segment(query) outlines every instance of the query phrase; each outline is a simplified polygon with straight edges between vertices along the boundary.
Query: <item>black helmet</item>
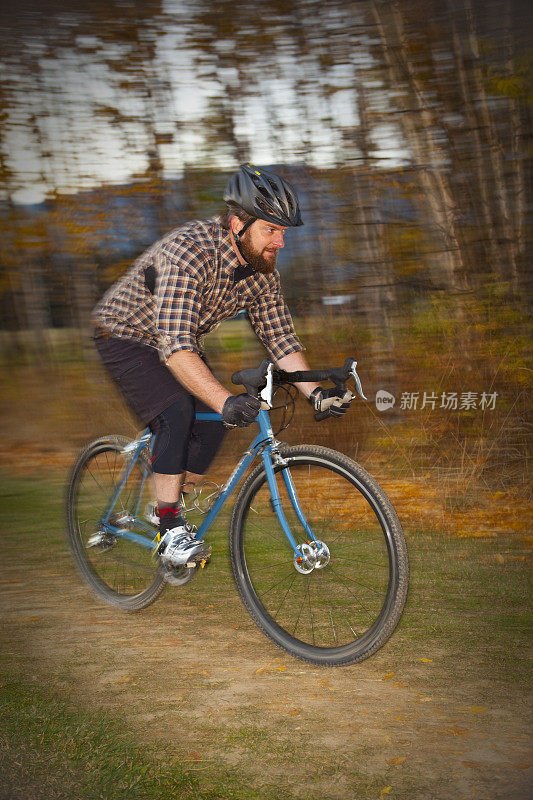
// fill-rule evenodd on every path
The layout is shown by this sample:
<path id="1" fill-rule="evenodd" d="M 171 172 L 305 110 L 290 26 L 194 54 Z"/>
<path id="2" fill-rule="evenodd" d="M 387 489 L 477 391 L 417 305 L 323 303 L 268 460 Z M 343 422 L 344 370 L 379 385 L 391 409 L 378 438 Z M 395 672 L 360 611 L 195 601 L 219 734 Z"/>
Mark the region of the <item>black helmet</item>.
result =
<path id="1" fill-rule="evenodd" d="M 241 165 L 239 171 L 233 175 L 229 182 L 224 195 L 224 202 L 238 205 L 251 216 L 285 227 L 293 227 L 302 225 L 298 199 L 295 191 L 289 183 L 282 178 L 272 173 L 257 168 L 251 164 Z"/>

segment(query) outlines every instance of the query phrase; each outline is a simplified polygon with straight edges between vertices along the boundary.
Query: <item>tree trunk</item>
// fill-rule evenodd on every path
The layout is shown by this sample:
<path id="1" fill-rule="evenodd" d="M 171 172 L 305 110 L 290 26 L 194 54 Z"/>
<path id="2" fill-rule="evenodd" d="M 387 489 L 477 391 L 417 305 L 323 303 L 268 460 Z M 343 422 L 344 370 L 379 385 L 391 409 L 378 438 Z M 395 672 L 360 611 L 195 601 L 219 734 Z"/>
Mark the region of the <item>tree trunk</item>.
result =
<path id="1" fill-rule="evenodd" d="M 410 61 L 400 9 L 397 2 L 392 3 L 391 25 L 386 23 L 377 0 L 372 0 L 371 6 L 381 39 L 384 56 L 392 85 L 405 86 L 408 92 L 408 107 L 400 117 L 407 141 L 411 148 L 414 162 L 420 178 L 420 182 L 435 226 L 440 235 L 443 246 L 438 259 L 448 285 L 456 294 L 464 291 L 467 285 L 462 252 L 456 227 L 456 203 L 442 163 L 446 155 L 438 148 L 431 132 L 438 127 L 437 122 L 424 99 L 421 86 Z M 460 315 L 460 308 L 457 304 L 456 309 Z"/>

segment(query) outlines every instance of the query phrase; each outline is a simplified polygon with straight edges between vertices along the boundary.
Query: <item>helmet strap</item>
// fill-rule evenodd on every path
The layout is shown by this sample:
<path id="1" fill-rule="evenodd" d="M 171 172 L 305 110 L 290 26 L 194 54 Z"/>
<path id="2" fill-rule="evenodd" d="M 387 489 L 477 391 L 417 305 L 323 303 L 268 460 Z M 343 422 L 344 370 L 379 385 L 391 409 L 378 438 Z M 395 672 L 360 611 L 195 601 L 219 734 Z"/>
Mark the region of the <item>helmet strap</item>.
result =
<path id="1" fill-rule="evenodd" d="M 249 227 L 258 219 L 256 217 L 252 217 L 246 222 L 238 233 L 234 233 L 234 238 L 237 244 L 240 244 L 241 238 Z"/>

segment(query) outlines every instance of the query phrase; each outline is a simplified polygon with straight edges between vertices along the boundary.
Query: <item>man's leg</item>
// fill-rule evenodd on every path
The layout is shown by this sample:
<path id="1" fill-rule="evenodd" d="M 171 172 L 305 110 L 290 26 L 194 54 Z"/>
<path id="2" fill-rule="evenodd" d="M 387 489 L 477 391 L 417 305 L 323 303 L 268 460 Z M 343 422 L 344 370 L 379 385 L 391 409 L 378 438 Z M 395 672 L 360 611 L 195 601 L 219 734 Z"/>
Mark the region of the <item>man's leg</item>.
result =
<path id="1" fill-rule="evenodd" d="M 203 481 L 221 445 L 227 431 L 222 422 L 196 420 L 192 428 L 187 455 L 185 484 L 190 483 L 197 485 Z M 196 411 L 210 411 L 201 401 L 196 401 Z"/>
<path id="2" fill-rule="evenodd" d="M 171 409 L 150 424 L 157 437 L 154 442 L 154 457 L 152 461 L 154 472 L 154 479 L 159 509 L 172 505 L 179 514 L 179 504 L 182 492 L 185 496 L 205 481 L 205 475 L 222 442 L 226 431 L 222 423 L 202 421 L 195 421 L 192 416 L 190 430 L 186 443 L 186 451 L 184 455 L 173 446 L 175 437 L 165 435 L 162 428 L 173 424 L 177 426 L 177 419 L 172 423 L 174 417 L 183 418 L 183 412 L 188 413 L 187 409 L 181 403 L 176 405 L 176 412 Z M 174 463 L 186 464 L 186 469 L 178 474 L 163 474 L 157 471 L 163 462 L 168 466 Z M 158 457 L 159 441 L 173 449 Z M 209 411 L 208 407 L 196 400 L 195 411 Z"/>
<path id="3" fill-rule="evenodd" d="M 193 489 L 197 487 L 202 484 L 205 480 L 205 473 L 199 474 L 187 470 L 185 474 L 181 490 L 182 494 L 185 496 L 193 491 Z"/>
<path id="4" fill-rule="evenodd" d="M 188 448 L 195 417 L 195 400 L 160 360 L 159 355 L 155 349 L 127 339 L 116 338 L 96 331 L 95 344 L 105 366 L 131 408 L 144 423 L 149 425 L 154 435 L 152 466 L 155 475 L 156 495 L 160 510 L 160 531 L 165 535 L 167 530 L 177 528 L 176 539 L 180 534 L 180 530 L 190 538 L 185 527 L 185 521 L 179 517 L 179 499 L 185 473 Z M 192 542 L 186 557 L 195 556 L 193 551 L 197 543 Z M 179 552 L 175 560 L 168 558 L 169 562 L 178 565 L 187 561 L 179 560 Z M 165 544 L 170 544 L 168 536 Z"/>
<path id="5" fill-rule="evenodd" d="M 172 404 L 149 423 L 154 436 L 152 458 L 152 464 L 160 524 L 160 532 L 163 536 L 167 530 L 185 524 L 185 520 L 180 517 L 179 501 L 185 476 L 185 464 L 191 431 L 194 421 L 194 401 L 189 395 Z"/>
<path id="6" fill-rule="evenodd" d="M 149 423 L 154 435 L 152 463 L 158 506 L 160 541 L 159 553 L 163 562 L 174 567 L 180 567 L 189 563 L 209 559 L 210 549 L 204 542 L 195 539 L 187 526 L 180 509 L 180 496 L 185 476 L 185 465 L 195 413 L 193 398 L 189 395 L 171 405 Z"/>
<path id="7" fill-rule="evenodd" d="M 179 501 L 184 481 L 185 474 L 163 474 L 154 472 L 153 474 L 156 491 L 157 499 L 165 503 L 175 503 Z M 188 475 L 186 480 L 189 480 Z"/>
<path id="8" fill-rule="evenodd" d="M 180 504 L 181 491 L 184 478 L 184 473 L 173 475 L 168 475 L 157 473 L 153 473 L 156 492 L 157 504 L 157 513 L 159 517 L 159 532 L 162 537 L 167 530 L 177 527 L 185 525 L 185 521 Z"/>

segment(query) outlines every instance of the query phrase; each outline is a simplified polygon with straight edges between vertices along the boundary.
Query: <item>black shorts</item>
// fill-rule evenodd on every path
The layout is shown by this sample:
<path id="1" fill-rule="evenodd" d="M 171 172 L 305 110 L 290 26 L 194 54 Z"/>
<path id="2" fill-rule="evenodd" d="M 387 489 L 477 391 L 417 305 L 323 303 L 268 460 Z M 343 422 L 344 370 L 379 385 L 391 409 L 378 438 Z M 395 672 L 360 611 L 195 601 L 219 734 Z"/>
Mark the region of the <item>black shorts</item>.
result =
<path id="1" fill-rule="evenodd" d="M 225 435 L 225 428 L 222 422 L 195 420 L 195 412 L 213 412 L 211 408 L 189 393 L 160 359 L 157 350 L 130 340 L 95 334 L 94 342 L 103 362 L 127 403 L 144 424 L 148 425 L 154 434 L 153 457 L 154 471 L 163 474 L 180 474 L 185 471 L 203 474 L 207 471 Z"/>
<path id="2" fill-rule="evenodd" d="M 95 345 L 103 362 L 128 404 L 146 426 L 159 414 L 181 398 L 189 400 L 190 394 L 178 381 L 167 366 L 161 361 L 157 350 L 129 339 L 102 335 L 97 332 L 94 337 Z M 211 412 L 214 410 L 201 401 L 195 398 L 196 412 Z"/>

